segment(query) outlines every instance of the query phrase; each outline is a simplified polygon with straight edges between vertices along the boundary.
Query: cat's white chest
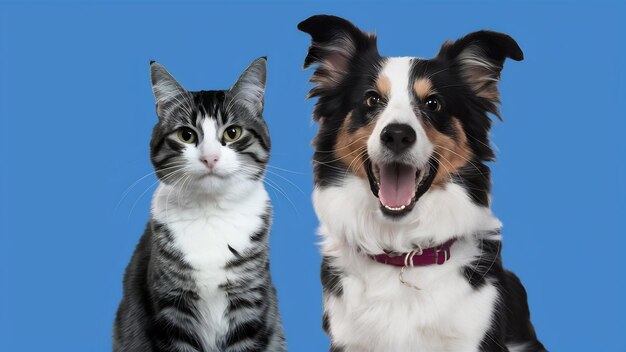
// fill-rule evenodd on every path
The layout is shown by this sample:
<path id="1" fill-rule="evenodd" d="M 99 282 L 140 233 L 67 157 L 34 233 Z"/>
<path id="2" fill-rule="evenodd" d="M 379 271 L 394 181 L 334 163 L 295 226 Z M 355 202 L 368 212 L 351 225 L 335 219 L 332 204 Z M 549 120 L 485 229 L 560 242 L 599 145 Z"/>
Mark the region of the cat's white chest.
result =
<path id="1" fill-rule="evenodd" d="M 220 339 L 228 330 L 229 326 L 227 317 L 228 301 L 226 292 L 220 287 L 230 279 L 229 275 L 234 275 L 225 269 L 226 264 L 235 257 L 230 248 L 242 253 L 251 245 L 250 236 L 262 226 L 261 214 L 266 210 L 268 197 L 264 189 L 254 190 L 248 198 L 236 207 L 230 207 L 210 202 L 202 202 L 179 204 L 164 196 L 167 187 L 160 186 L 154 196 L 152 216 L 155 220 L 167 225 L 174 240 L 174 244 L 183 255 L 184 261 L 193 268 L 192 275 L 195 281 L 199 297 L 197 310 L 201 318 L 199 329 L 206 350 L 216 349 Z"/>
<path id="2" fill-rule="evenodd" d="M 233 256 L 228 250 L 229 242 L 228 236 L 230 231 L 222 226 L 219 220 L 208 217 L 204 217 L 196 220 L 183 220 L 169 223 L 168 226 L 171 230 L 177 246 L 183 254 L 185 260 L 193 269 L 193 275 L 199 296 L 197 309 L 200 317 L 200 325 L 198 329 L 201 333 L 205 347 L 217 349 L 218 338 L 228 331 L 228 323 L 225 317 L 228 306 L 226 294 L 219 286 L 227 281 L 227 274 L 224 268 L 225 263 Z M 232 236 L 231 242 L 236 241 L 236 236 Z"/>

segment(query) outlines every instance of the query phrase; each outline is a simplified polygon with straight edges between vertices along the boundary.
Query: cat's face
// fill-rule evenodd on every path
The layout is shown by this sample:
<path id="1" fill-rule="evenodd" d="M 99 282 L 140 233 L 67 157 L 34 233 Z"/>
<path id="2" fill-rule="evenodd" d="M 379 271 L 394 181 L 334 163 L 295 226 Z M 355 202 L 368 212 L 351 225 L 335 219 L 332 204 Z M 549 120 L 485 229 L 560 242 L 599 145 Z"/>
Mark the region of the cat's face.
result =
<path id="1" fill-rule="evenodd" d="M 246 186 L 261 181 L 269 158 L 270 142 L 268 130 L 262 116 L 266 71 L 266 60 L 261 58 L 256 60 L 248 67 L 230 90 L 220 91 L 186 91 L 163 66 L 155 62 L 151 64 L 152 85 L 157 104 L 157 113 L 159 120 L 154 129 L 151 144 L 151 159 L 160 182 L 180 188 L 180 190 L 213 194 L 232 194 L 235 189 L 240 192 L 245 190 Z"/>

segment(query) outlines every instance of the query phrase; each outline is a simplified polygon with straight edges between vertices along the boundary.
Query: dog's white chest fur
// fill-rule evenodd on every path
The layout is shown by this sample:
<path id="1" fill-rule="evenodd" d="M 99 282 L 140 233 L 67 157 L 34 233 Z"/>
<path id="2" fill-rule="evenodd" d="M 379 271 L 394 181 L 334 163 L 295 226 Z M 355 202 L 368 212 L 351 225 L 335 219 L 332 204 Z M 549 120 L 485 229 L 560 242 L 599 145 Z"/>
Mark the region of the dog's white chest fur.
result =
<path id="1" fill-rule="evenodd" d="M 325 301 L 328 311 L 334 341 L 341 345 L 347 346 L 347 351 L 475 351 L 489 326 L 496 293 L 494 286 L 488 285 L 475 292 L 459 272 L 451 272 L 459 267 L 451 265 L 429 268 L 414 268 L 407 271 L 405 278 L 419 287 L 419 291 L 401 284 L 398 277 L 400 268 L 382 265 L 365 258 L 353 256 L 342 281 L 343 293 L 340 297 L 329 296 Z"/>
<path id="2" fill-rule="evenodd" d="M 474 260 L 480 252 L 472 233 L 500 228 L 500 223 L 487 208 L 475 206 L 461 188 L 451 183 L 441 190 L 433 190 L 423 197 L 409 216 L 396 223 L 384 219 L 378 210 L 378 202 L 367 190 L 367 182 L 353 177 L 342 186 L 317 189 L 314 194 L 315 209 L 321 222 L 320 232 L 323 237 L 322 254 L 332 258 L 332 264 L 340 271 L 342 294 L 324 296 L 324 309 L 328 316 L 333 343 L 350 351 L 476 351 L 490 325 L 497 294 L 496 288 L 489 283 L 477 290 L 473 289 L 463 275 L 463 267 Z M 452 236 L 462 237 L 452 246 L 452 258 L 443 265 L 408 268 L 404 278 L 421 289 L 417 290 L 403 285 L 399 279 L 400 268 L 375 262 L 362 254 L 360 250 L 381 254 L 383 248 L 404 252 L 411 251 L 411 243 L 419 243 L 419 239 L 432 238 L 438 243 L 442 243 Z"/>
<path id="3" fill-rule="evenodd" d="M 174 244 L 183 255 L 185 260 L 194 270 L 194 278 L 200 299 L 199 311 L 202 317 L 198 331 L 202 332 L 203 347 L 207 350 L 214 350 L 218 348 L 218 337 L 225 335 L 229 326 L 225 314 L 228 307 L 228 301 L 224 290 L 219 287 L 231 278 L 225 268 L 226 263 L 234 258 L 234 254 L 228 249 L 229 246 L 239 252 L 243 252 L 251 246 L 250 235 L 262 226 L 261 214 L 266 210 L 268 195 L 261 186 L 251 190 L 247 198 L 234 204 L 226 202 L 216 202 L 185 196 L 180 197 L 170 186 L 161 185 L 155 193 L 152 206 L 152 215 L 155 220 L 167 225 L 174 238 Z"/>

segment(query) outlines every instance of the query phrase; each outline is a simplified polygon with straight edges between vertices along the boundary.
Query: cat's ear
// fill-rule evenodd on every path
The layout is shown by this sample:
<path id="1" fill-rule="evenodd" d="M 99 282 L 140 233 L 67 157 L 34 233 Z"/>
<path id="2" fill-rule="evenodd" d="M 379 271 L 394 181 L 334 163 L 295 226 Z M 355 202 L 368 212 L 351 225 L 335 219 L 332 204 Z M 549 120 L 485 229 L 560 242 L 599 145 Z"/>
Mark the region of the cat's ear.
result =
<path id="1" fill-rule="evenodd" d="M 169 103 L 175 101 L 180 94 L 186 93 L 186 91 L 166 69 L 164 66 L 157 62 L 151 60 L 150 65 L 150 72 L 153 92 L 157 106 L 157 113 L 160 117 L 164 106 Z"/>
<path id="2" fill-rule="evenodd" d="M 483 30 L 471 33 L 453 42 L 449 40 L 443 44 L 438 55 L 439 58 L 453 60 L 458 66 L 463 77 L 476 95 L 494 104 L 499 102 L 499 94 L 497 86 L 505 59 L 510 58 L 517 61 L 523 60 L 523 53 L 516 41 L 506 34 L 492 31 Z"/>
<path id="3" fill-rule="evenodd" d="M 253 113 L 258 114 L 262 113 L 264 105 L 264 98 L 266 82 L 267 61 L 267 57 L 260 57 L 252 62 L 244 71 L 233 86 L 228 93 L 230 99 L 235 99 L 237 103 L 242 104 L 250 109 Z"/>
<path id="4" fill-rule="evenodd" d="M 372 53 L 378 57 L 376 35 L 362 31 L 350 22 L 340 17 L 328 15 L 315 15 L 299 23 L 297 28 L 311 36 L 311 42 L 304 63 L 304 69 L 317 63 L 318 67 L 312 75 L 311 81 L 317 85 L 310 92 L 309 97 L 320 96 L 326 89 L 336 87 L 348 72 L 350 63 L 357 57 L 364 57 L 366 53 Z"/>

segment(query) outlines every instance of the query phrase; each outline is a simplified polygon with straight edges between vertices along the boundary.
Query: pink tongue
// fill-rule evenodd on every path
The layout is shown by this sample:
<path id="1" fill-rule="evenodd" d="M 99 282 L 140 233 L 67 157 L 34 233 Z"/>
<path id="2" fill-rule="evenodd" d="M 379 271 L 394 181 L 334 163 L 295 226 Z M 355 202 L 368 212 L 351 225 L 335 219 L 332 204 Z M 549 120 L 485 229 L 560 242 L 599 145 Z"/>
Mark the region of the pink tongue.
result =
<path id="1" fill-rule="evenodd" d="M 384 165 L 380 167 L 380 181 L 379 198 L 382 204 L 393 208 L 397 208 L 403 205 L 409 205 L 416 192 L 416 186 L 415 182 L 416 174 L 416 169 L 410 166 L 397 164 L 392 164 L 390 165 Z"/>

